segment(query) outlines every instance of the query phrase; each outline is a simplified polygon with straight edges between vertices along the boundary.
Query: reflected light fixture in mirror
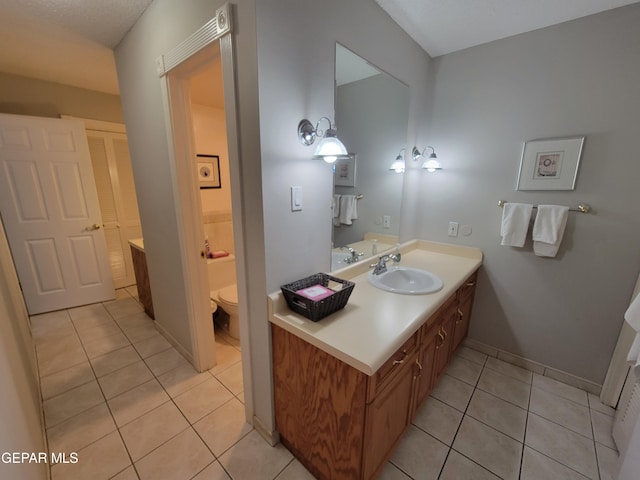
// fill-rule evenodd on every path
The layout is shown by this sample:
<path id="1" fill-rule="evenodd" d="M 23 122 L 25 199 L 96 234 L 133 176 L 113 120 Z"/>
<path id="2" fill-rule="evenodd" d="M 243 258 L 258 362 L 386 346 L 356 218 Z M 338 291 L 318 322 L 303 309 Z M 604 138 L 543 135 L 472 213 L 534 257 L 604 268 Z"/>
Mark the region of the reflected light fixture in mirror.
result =
<path id="1" fill-rule="evenodd" d="M 333 163 L 340 159 L 350 159 L 345 145 L 337 138 L 337 132 L 330 120 L 326 117 L 321 117 L 314 127 L 309 120 L 305 119 L 301 120 L 298 126 L 298 135 L 300 140 L 304 145 L 309 146 L 313 144 L 318 136 L 322 138 L 316 148 L 315 152 L 312 159 L 321 159 L 328 163 Z M 329 123 L 329 128 L 324 131 L 319 129 L 320 122 L 324 119 Z"/>
<path id="2" fill-rule="evenodd" d="M 434 172 L 443 168 L 437 158 L 434 148 L 430 146 L 425 147 L 421 153 L 415 145 L 412 150 L 412 157 L 414 162 L 419 160 L 421 158 L 426 158 L 421 168 L 425 169 L 429 172 Z M 427 157 L 425 157 L 425 153 L 427 149 L 431 149 L 431 154 Z"/>
<path id="3" fill-rule="evenodd" d="M 402 148 L 397 156 L 395 160 L 391 165 L 389 169 L 391 171 L 393 171 L 397 173 L 403 173 L 405 170 L 405 162 L 403 152 L 405 152 L 405 148 Z"/>

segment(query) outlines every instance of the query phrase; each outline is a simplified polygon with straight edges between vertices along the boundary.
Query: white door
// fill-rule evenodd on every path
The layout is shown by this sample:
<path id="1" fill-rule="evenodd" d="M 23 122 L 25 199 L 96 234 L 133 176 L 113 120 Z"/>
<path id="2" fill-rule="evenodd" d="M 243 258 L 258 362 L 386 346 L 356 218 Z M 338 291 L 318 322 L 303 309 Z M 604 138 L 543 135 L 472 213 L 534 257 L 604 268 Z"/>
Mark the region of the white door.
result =
<path id="1" fill-rule="evenodd" d="M 87 128 L 86 132 L 97 189 L 112 276 L 115 287 L 120 288 L 132 285 L 136 282 L 130 248 L 128 240 L 142 238 L 142 232 L 126 134 L 117 132 L 100 131 Z"/>
<path id="2" fill-rule="evenodd" d="M 115 295 L 107 255 L 105 239 L 84 127 L 80 121 L 0 114 L 0 209 L 29 315 L 113 299 Z"/>

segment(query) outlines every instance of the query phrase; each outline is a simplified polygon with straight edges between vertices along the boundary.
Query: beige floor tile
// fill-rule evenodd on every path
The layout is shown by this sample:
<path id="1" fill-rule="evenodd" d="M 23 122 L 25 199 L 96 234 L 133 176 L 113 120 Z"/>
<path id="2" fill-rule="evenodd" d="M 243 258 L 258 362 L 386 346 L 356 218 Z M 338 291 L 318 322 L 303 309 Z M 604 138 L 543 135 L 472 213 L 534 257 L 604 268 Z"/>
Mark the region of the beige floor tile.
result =
<path id="1" fill-rule="evenodd" d="M 172 348 L 171 344 L 161 335 L 159 335 L 150 337 L 139 342 L 134 343 L 134 347 L 138 352 L 142 358 L 147 358 L 155 354 L 166 350 Z"/>
<path id="2" fill-rule="evenodd" d="M 206 372 L 199 373 L 189 364 L 182 365 L 158 377 L 159 381 L 172 398 L 181 394 L 207 380 L 211 379 L 211 375 Z"/>
<path id="3" fill-rule="evenodd" d="M 143 361 L 140 360 L 136 362 L 106 375 L 99 378 L 98 381 L 106 398 L 109 399 L 114 397 L 146 382 L 154 378 L 151 372 Z"/>
<path id="4" fill-rule="evenodd" d="M 112 480 L 139 480 L 139 478 L 136 472 L 134 467 L 132 465 L 127 468 L 115 476 L 110 479 Z"/>
<path id="5" fill-rule="evenodd" d="M 106 403 L 101 403 L 96 406 L 89 409 L 47 430 L 47 435 L 50 451 L 55 452 L 75 452 L 116 430 L 116 426 Z"/>
<path id="6" fill-rule="evenodd" d="M 215 375 L 220 373 L 232 366 L 240 362 L 241 362 L 241 351 L 225 342 L 216 341 L 216 366 L 209 370 L 210 372 Z"/>
<path id="7" fill-rule="evenodd" d="M 252 431 L 252 427 L 246 422 L 244 406 L 235 398 L 194 424 L 195 429 L 217 458 L 219 457 L 229 448 L 250 432 Z"/>
<path id="8" fill-rule="evenodd" d="M 190 426 L 173 402 L 168 401 L 155 409 L 145 414 L 121 428 L 120 431 L 132 459 L 135 462 L 186 429 Z"/>
<path id="9" fill-rule="evenodd" d="M 451 445 L 463 416 L 463 413 L 444 403 L 433 397 L 429 397 L 424 404 L 416 414 L 414 419 L 413 424 L 436 438 L 447 445 Z"/>
<path id="10" fill-rule="evenodd" d="M 232 337 L 222 328 L 218 327 L 218 325 L 215 325 L 215 332 L 216 342 L 225 342 L 239 350 L 241 347 L 240 340 Z"/>
<path id="11" fill-rule="evenodd" d="M 141 480 L 173 480 L 190 479 L 201 471 L 216 459 L 193 430 L 190 427 L 135 463 L 136 468 Z"/>
<path id="12" fill-rule="evenodd" d="M 133 347 L 129 345 L 104 355 L 93 358 L 90 361 L 95 373 L 97 377 L 101 377 L 127 366 L 142 360 Z"/>
<path id="13" fill-rule="evenodd" d="M 120 288 L 115 290 L 115 300 L 121 300 L 126 299 L 132 297 L 132 296 L 126 288 Z"/>
<path id="14" fill-rule="evenodd" d="M 484 391 L 516 405 L 524 409 L 528 408 L 529 399 L 531 386 L 527 383 L 518 380 L 491 369 L 485 368 L 482 373 L 478 384 L 478 388 Z"/>
<path id="15" fill-rule="evenodd" d="M 117 320 L 121 318 L 143 311 L 142 307 L 135 299 L 131 297 L 127 297 L 122 299 L 104 303 L 105 307 L 113 318 Z"/>
<path id="16" fill-rule="evenodd" d="M 594 444 L 592 440 L 532 413 L 529 412 L 525 440 L 525 444 L 543 454 L 592 479 L 598 479 L 598 472 Z"/>
<path id="17" fill-rule="evenodd" d="M 482 371 L 483 367 L 474 362 L 459 356 L 454 356 L 450 362 L 446 370 L 446 374 L 458 379 L 475 387 Z"/>
<path id="18" fill-rule="evenodd" d="M 129 457 L 120 437 L 118 432 L 113 432 L 77 452 L 78 456 L 78 462 L 74 464 L 57 464 L 52 466 L 51 471 L 52 480 L 71 480 L 78 479 L 105 480 L 111 478 L 128 467 L 131 463 Z"/>
<path id="19" fill-rule="evenodd" d="M 521 471 L 521 480 L 588 480 L 586 477 L 564 465 L 526 446 L 525 445 Z"/>
<path id="20" fill-rule="evenodd" d="M 243 438 L 219 458 L 220 462 L 232 478 L 246 480 L 262 480 L 275 478 L 278 473 L 282 471 L 293 458 L 292 454 L 281 444 L 272 447 L 254 430 Z"/>
<path id="21" fill-rule="evenodd" d="M 43 402 L 43 407 L 46 426 L 50 428 L 105 401 L 104 398 L 96 380 L 90 382 L 75 388 Z"/>
<path id="22" fill-rule="evenodd" d="M 499 478 L 488 470 L 467 458 L 454 450 L 451 450 L 448 456 L 441 474 L 438 480 L 499 480 Z"/>
<path id="23" fill-rule="evenodd" d="M 43 400 L 46 400 L 71 389 L 89 382 L 96 378 L 89 362 L 85 361 L 76 365 L 40 379 L 41 391 Z"/>
<path id="24" fill-rule="evenodd" d="M 67 311 L 63 310 L 43 314 L 35 315 L 30 317 L 31 329 L 34 340 L 37 344 L 44 340 L 51 340 L 57 337 L 62 337 L 76 332 Z"/>
<path id="25" fill-rule="evenodd" d="M 464 417 L 452 448 L 505 480 L 514 480 L 518 478 L 523 445 L 510 437 L 468 416 Z"/>
<path id="26" fill-rule="evenodd" d="M 411 478 L 390 462 L 387 462 L 381 471 L 378 480 L 412 480 Z"/>
<path id="27" fill-rule="evenodd" d="M 223 405 L 234 397 L 219 381 L 212 377 L 174 398 L 175 403 L 189 421 L 191 425 Z"/>
<path id="28" fill-rule="evenodd" d="M 474 389 L 473 387 L 457 379 L 445 374 L 441 378 L 436 388 L 432 391 L 431 396 L 453 407 L 462 412 L 465 411 Z"/>
<path id="29" fill-rule="evenodd" d="M 146 358 L 145 361 L 155 376 L 159 376 L 175 368 L 189 364 L 184 358 L 174 347 Z"/>
<path id="30" fill-rule="evenodd" d="M 613 424 L 613 417 L 609 416 L 609 415 L 592 410 L 591 413 L 591 421 L 596 442 L 613 449 L 616 449 L 616 445 L 612 436 Z"/>
<path id="31" fill-rule="evenodd" d="M 130 342 L 135 344 L 155 336 L 160 336 L 160 334 L 156 328 L 154 323 L 149 325 L 143 325 L 135 327 L 129 328 L 123 328 L 125 335 L 129 338 Z"/>
<path id="32" fill-rule="evenodd" d="M 225 387 L 231 391 L 235 395 L 237 395 L 244 391 L 243 380 L 242 365 L 241 363 L 237 363 L 220 373 L 215 376 L 219 381 L 223 383 Z"/>
<path id="33" fill-rule="evenodd" d="M 276 480 L 315 480 L 315 478 L 298 460 L 294 458 L 276 478 Z"/>
<path id="34" fill-rule="evenodd" d="M 589 406 L 588 397 L 587 392 L 572 386 L 542 375 L 534 374 L 533 379 L 533 386 L 585 406 Z"/>
<path id="35" fill-rule="evenodd" d="M 78 336 L 75 331 L 71 334 L 59 337 L 54 336 L 42 341 L 36 345 L 36 353 L 40 376 L 47 376 L 61 371 L 84 362 L 88 359 Z"/>
<path id="36" fill-rule="evenodd" d="M 232 480 L 224 470 L 218 461 L 214 461 L 209 465 L 191 480 Z"/>
<path id="37" fill-rule="evenodd" d="M 117 425 L 121 427 L 132 421 L 169 400 L 169 397 L 159 383 L 154 379 L 107 401 Z"/>
<path id="38" fill-rule="evenodd" d="M 68 310 L 69 315 L 73 323 L 78 330 L 89 328 L 105 323 L 113 322 L 113 320 L 106 309 L 103 304 L 93 304 L 74 308 Z"/>
<path id="39" fill-rule="evenodd" d="M 485 364 L 488 357 L 487 355 L 476 350 L 463 346 L 458 348 L 456 355 L 458 356 L 474 362 L 482 366 Z"/>
<path id="40" fill-rule="evenodd" d="M 111 319 L 110 322 L 106 322 L 98 325 L 87 328 L 82 329 L 78 329 L 78 335 L 82 343 L 84 344 L 103 338 L 121 333 L 120 327 Z"/>
<path id="41" fill-rule="evenodd" d="M 139 311 L 134 313 L 133 313 L 117 318 L 116 321 L 119 326 L 124 329 L 129 329 L 144 326 L 153 325 L 155 324 L 154 320 L 149 317 L 144 311 Z"/>
<path id="42" fill-rule="evenodd" d="M 122 332 L 117 332 L 117 333 L 91 341 L 84 343 L 84 348 L 89 358 L 92 359 L 120 349 L 131 344 Z"/>
<path id="43" fill-rule="evenodd" d="M 586 437 L 593 438 L 590 418 L 589 409 L 576 403 L 553 394 L 537 388 L 532 388 L 529 411 L 565 427 Z"/>
<path id="44" fill-rule="evenodd" d="M 533 373 L 528 370 L 495 358 L 488 358 L 485 367 L 499 372 L 505 375 L 520 381 L 531 384 Z"/>
<path id="45" fill-rule="evenodd" d="M 132 286 L 124 288 L 128 294 L 137 300 L 139 299 L 139 295 L 136 284 Z"/>
<path id="46" fill-rule="evenodd" d="M 527 416 L 527 411 L 506 401 L 492 395 L 481 390 L 476 390 L 467 409 L 467 414 L 472 417 L 507 435 L 520 442 L 523 442 L 524 438 Z"/>
<path id="47" fill-rule="evenodd" d="M 600 480 L 614 480 L 618 477 L 619 463 L 619 456 L 617 451 L 596 442 L 596 450 L 600 476 Z"/>
<path id="48" fill-rule="evenodd" d="M 436 479 L 445 461 L 448 450 L 448 447 L 431 436 L 412 425 L 410 425 L 393 452 L 389 461 L 413 478 L 419 478 Z"/>

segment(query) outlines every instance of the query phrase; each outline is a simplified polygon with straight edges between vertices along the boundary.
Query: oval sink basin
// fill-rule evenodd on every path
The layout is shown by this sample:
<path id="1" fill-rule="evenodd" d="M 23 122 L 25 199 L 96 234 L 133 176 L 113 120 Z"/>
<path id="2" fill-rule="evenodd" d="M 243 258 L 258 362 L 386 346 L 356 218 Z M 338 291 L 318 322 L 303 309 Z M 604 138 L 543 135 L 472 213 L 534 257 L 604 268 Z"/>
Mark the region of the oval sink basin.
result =
<path id="1" fill-rule="evenodd" d="M 431 293 L 438 291 L 443 287 L 443 283 L 441 279 L 430 272 L 423 270 L 410 267 L 398 266 L 387 267 L 387 272 L 375 276 L 371 270 L 368 275 L 368 281 L 374 286 L 380 289 L 394 293 L 415 295 Z"/>

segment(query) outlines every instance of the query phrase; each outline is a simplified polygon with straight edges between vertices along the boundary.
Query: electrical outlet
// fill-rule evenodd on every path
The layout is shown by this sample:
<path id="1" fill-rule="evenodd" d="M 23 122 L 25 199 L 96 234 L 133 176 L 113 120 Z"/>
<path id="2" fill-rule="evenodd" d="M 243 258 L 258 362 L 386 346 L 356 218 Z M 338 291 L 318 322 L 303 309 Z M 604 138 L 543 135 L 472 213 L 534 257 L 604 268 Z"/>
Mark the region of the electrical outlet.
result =
<path id="1" fill-rule="evenodd" d="M 459 224 L 458 222 L 449 222 L 448 229 L 448 236 L 453 237 L 457 237 Z"/>
<path id="2" fill-rule="evenodd" d="M 384 215 L 383 218 L 383 228 L 390 228 L 390 216 L 388 215 Z"/>

